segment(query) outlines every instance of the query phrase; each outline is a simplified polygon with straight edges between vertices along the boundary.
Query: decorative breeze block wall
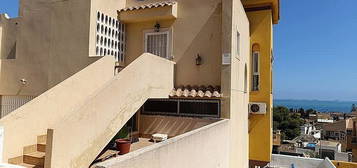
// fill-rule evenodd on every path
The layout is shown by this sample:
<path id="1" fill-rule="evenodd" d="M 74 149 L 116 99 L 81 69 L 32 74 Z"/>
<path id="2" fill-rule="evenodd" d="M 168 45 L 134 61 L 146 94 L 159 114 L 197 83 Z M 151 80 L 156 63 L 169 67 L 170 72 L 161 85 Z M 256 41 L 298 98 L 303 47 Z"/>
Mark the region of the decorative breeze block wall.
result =
<path id="1" fill-rule="evenodd" d="M 116 18 L 111 17 L 103 13 L 99 12 L 97 12 L 96 25 L 96 55 L 99 56 L 105 56 L 109 55 L 115 57 L 116 61 L 120 62 L 124 62 L 125 46 L 125 26 L 124 24 L 119 22 Z"/>

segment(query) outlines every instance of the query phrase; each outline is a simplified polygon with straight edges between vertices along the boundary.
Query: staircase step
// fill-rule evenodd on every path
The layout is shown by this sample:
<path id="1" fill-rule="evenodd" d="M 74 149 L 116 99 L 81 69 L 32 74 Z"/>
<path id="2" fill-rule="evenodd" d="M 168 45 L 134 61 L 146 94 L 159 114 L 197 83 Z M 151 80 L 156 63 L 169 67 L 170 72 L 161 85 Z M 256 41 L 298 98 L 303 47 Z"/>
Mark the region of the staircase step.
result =
<path id="1" fill-rule="evenodd" d="M 25 146 L 23 149 L 23 154 L 27 154 L 32 153 L 37 151 L 37 145 L 28 145 L 30 146 Z"/>
<path id="2" fill-rule="evenodd" d="M 37 144 L 46 144 L 47 139 L 47 135 L 39 135 L 41 136 L 37 136 Z"/>
<path id="3" fill-rule="evenodd" d="M 37 151 L 40 152 L 46 152 L 46 144 L 40 143 L 42 144 L 37 144 Z"/>
<path id="4" fill-rule="evenodd" d="M 44 164 L 45 157 L 45 153 L 43 152 L 32 152 L 34 153 L 25 154 L 23 157 L 23 162 L 27 164 L 30 164 L 39 166 L 43 166 Z"/>
<path id="5" fill-rule="evenodd" d="M 24 163 L 20 163 L 22 164 L 19 164 L 19 166 L 22 166 L 26 168 L 43 168 L 43 166 L 33 165 Z"/>
<path id="6" fill-rule="evenodd" d="M 20 157 L 10 158 L 8 161 L 8 163 L 16 165 L 22 163 L 23 161 L 23 156 L 18 156 Z"/>

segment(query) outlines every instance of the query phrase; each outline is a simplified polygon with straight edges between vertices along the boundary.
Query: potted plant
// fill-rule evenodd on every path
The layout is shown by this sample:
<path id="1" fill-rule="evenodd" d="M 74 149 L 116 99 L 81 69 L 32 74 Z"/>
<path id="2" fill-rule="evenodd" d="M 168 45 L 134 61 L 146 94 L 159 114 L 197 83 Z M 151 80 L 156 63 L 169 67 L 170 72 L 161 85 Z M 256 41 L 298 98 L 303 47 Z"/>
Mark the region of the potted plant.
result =
<path id="1" fill-rule="evenodd" d="M 132 139 L 128 137 L 129 133 L 128 128 L 127 126 L 124 126 L 118 133 L 115 137 L 115 142 L 117 150 L 118 150 L 120 155 L 122 155 L 130 152 L 131 140 Z"/>

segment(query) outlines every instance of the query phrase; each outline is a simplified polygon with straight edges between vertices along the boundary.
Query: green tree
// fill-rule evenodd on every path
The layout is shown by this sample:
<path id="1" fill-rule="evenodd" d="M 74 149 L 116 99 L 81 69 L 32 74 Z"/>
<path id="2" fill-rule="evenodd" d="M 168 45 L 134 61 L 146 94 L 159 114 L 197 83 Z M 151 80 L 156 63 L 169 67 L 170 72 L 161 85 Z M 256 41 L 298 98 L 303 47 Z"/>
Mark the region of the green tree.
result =
<path id="1" fill-rule="evenodd" d="M 300 135 L 300 126 L 304 124 L 304 120 L 300 118 L 299 114 L 289 112 L 291 111 L 291 110 L 283 106 L 278 106 L 273 108 L 273 126 L 274 130 L 281 130 L 283 140 L 284 139 L 292 139 Z M 299 112 L 303 112 L 305 116 L 305 110 L 299 108 Z"/>

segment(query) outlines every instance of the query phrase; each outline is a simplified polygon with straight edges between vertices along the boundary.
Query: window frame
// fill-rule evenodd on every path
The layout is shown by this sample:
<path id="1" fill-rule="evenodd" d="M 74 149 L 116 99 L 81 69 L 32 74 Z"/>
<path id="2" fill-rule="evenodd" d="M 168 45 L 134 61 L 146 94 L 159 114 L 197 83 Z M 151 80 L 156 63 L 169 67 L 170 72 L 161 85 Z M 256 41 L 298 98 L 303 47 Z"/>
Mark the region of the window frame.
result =
<path id="1" fill-rule="evenodd" d="M 171 55 L 172 35 L 171 29 L 165 28 L 161 28 L 159 32 L 157 32 L 153 29 L 147 30 L 144 31 L 144 35 L 143 39 L 144 43 L 144 51 L 145 53 L 149 53 L 148 50 L 148 46 L 147 48 L 148 43 L 147 38 L 148 40 L 148 36 L 153 35 L 159 35 L 166 34 L 167 36 L 167 40 L 166 53 L 167 53 L 166 57 L 162 57 L 162 58 L 171 59 L 169 60 L 173 59 L 173 56 Z"/>
<path id="2" fill-rule="evenodd" d="M 247 64 L 245 64 L 244 69 L 244 93 L 247 93 L 248 91 L 248 82 L 249 78 L 248 75 L 248 71 Z"/>
<path id="3" fill-rule="evenodd" d="M 252 54 L 252 91 L 259 91 L 260 89 L 260 51 L 253 51 Z M 254 77 L 257 76 L 258 76 L 257 86 L 255 87 Z M 258 62 L 255 62 L 256 61 Z M 258 71 L 255 71 L 256 70 Z"/>
<path id="4" fill-rule="evenodd" d="M 145 103 L 141 108 L 141 114 L 148 115 L 157 115 L 172 116 L 191 117 L 203 117 L 216 118 L 220 118 L 221 116 L 221 100 L 219 99 L 185 99 L 179 98 L 173 99 L 169 98 L 169 99 L 154 98 L 148 100 Z M 183 103 L 200 103 L 213 104 L 217 106 L 217 110 L 216 113 L 208 114 L 197 113 L 197 111 L 196 111 L 189 113 L 185 113 L 180 110 L 184 107 Z M 149 103 L 150 101 L 163 102 L 172 102 L 177 103 L 177 108 L 175 112 L 153 111 L 147 111 L 145 108 L 146 103 Z"/>
<path id="5" fill-rule="evenodd" d="M 237 51 L 236 55 L 236 58 L 239 60 L 240 59 L 241 51 L 240 52 L 241 48 L 241 36 L 239 31 L 237 29 L 236 37 L 236 41 L 237 43 L 236 48 L 237 46 L 236 53 Z"/>

